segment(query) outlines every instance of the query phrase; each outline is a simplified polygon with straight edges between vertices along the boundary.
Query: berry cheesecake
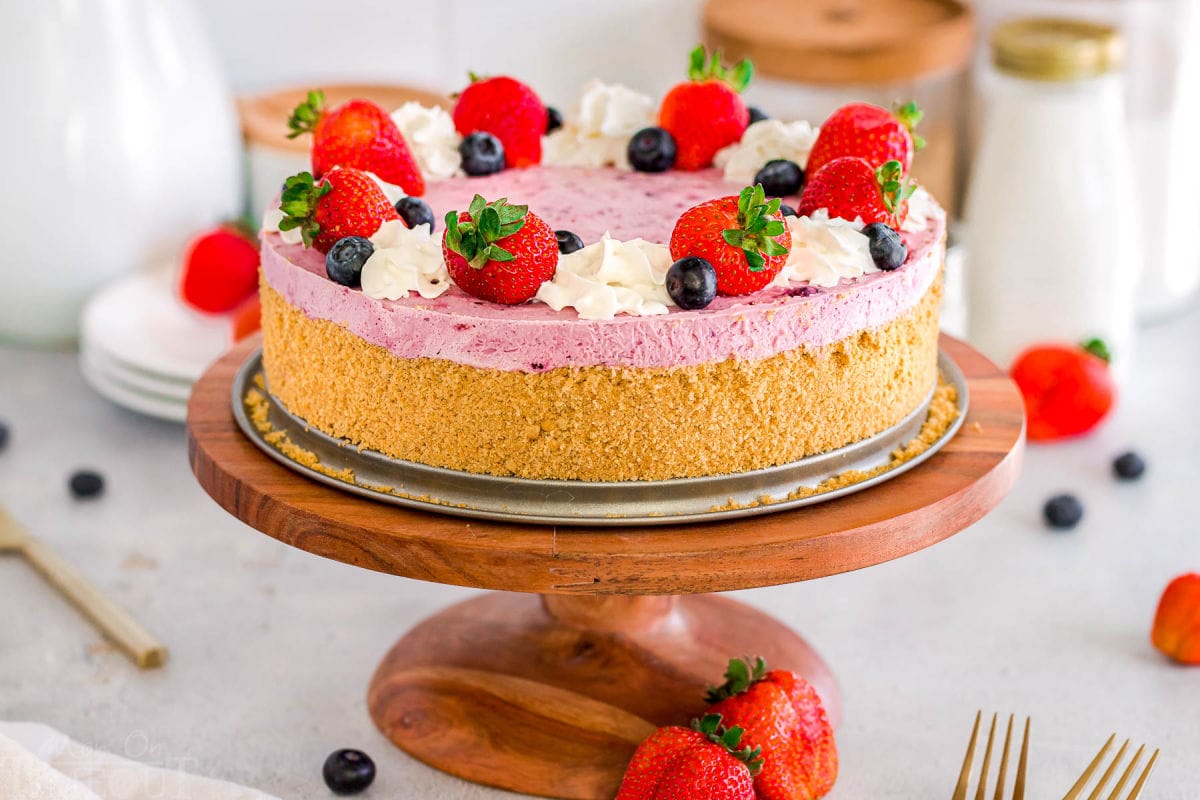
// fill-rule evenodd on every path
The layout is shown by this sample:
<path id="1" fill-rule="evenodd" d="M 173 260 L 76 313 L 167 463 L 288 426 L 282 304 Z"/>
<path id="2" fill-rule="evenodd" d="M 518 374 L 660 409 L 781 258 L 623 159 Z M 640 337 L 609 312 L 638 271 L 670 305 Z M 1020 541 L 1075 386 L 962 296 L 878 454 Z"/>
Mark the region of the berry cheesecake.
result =
<path id="1" fill-rule="evenodd" d="M 291 177 L 262 225 L 261 286 L 264 372 L 270 392 L 282 405 L 320 431 L 398 459 L 469 472 L 536 479 L 657 480 L 743 472 L 790 462 L 867 438 L 898 423 L 927 400 L 935 386 L 945 216 L 935 202 L 908 180 L 914 109 L 896 113 L 859 104 L 839 111 L 820 130 L 750 114 L 737 93 L 751 73 L 748 63 L 729 69 L 697 50 L 686 80 L 658 103 L 625 87 L 593 83 L 567 115 L 544 107 L 531 89 L 508 77 L 477 80 L 460 95 L 453 114 L 409 103 L 389 117 L 359 108 L 324 109 L 318 92 L 293 117 L 297 133 L 312 132 L 314 172 Z M 806 169 L 810 151 L 822 154 L 819 170 Z"/>

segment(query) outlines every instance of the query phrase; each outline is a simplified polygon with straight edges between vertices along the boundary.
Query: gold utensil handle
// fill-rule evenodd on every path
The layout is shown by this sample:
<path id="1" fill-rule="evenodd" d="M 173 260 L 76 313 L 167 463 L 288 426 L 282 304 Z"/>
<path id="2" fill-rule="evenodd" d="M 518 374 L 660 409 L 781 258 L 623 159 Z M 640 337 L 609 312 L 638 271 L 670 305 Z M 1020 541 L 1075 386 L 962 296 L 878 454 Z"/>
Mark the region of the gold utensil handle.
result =
<path id="1" fill-rule="evenodd" d="M 160 666 L 166 661 L 167 649 L 154 636 L 137 622 L 123 609 L 110 600 L 46 545 L 30 537 L 21 547 L 25 557 L 39 572 L 126 652 L 138 667 L 146 669 Z"/>

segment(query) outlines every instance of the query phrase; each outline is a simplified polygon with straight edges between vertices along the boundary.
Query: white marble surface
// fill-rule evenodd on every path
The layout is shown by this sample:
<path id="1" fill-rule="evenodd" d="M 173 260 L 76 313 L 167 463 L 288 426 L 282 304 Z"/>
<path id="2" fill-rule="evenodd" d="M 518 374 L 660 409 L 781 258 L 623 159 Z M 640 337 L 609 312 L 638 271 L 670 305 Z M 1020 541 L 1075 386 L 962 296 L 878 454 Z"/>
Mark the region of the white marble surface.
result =
<path id="1" fill-rule="evenodd" d="M 150 762 L 246 783 L 288 798 L 326 798 L 319 767 L 328 751 L 345 746 L 361 747 L 376 757 L 380 777 L 366 796 L 453 800 L 507 796 L 450 778 L 405 757 L 372 729 L 363 696 L 371 672 L 392 641 L 422 617 L 472 592 L 361 571 L 290 549 L 230 518 L 204 495 L 188 471 L 182 428 L 135 416 L 104 402 L 83 385 L 73 355 L 0 348 L 0 417 L 12 427 L 11 445 L 0 456 L 0 501 L 167 641 L 173 656 L 164 670 L 140 674 L 16 557 L 0 556 L 0 718 L 44 721 L 86 743 Z M 976 708 L 1032 714 L 1031 799 L 1060 797 L 1103 739 L 1113 730 L 1164 749 L 1146 798 L 1192 798 L 1200 776 L 1200 671 L 1172 666 L 1149 646 L 1149 626 L 1159 594 L 1172 575 L 1200 568 L 1196 401 L 1200 388 L 1193 343 L 1200 341 L 1200 312 L 1189 317 L 1143 332 L 1137 373 L 1114 419 L 1097 434 L 1076 443 L 1031 449 L 1018 488 L 995 512 L 970 530 L 929 550 L 882 566 L 809 583 L 742 592 L 739 597 L 795 626 L 820 648 L 842 681 L 846 719 L 839 733 L 843 772 L 834 799 L 948 797 Z M 1087 517 L 1074 533 L 1049 533 L 1038 521 L 1042 499 L 1058 490 L 1075 490 L 1086 502 Z M 64 485 L 72 468 L 98 467 L 109 478 L 106 496 L 90 503 L 72 502 Z M 1119 484 L 1109 477 L 1109 458 L 1129 444 L 1146 454 L 1150 471 L 1140 484 Z"/>

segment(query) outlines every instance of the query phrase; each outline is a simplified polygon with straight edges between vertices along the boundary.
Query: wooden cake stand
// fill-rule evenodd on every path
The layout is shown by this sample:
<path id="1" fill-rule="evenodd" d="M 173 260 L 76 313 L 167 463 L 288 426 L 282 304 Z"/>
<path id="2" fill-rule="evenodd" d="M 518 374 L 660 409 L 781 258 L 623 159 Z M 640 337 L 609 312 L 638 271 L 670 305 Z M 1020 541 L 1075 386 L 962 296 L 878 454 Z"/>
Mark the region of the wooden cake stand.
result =
<path id="1" fill-rule="evenodd" d="M 769 616 L 713 592 L 808 580 L 886 562 L 941 541 L 980 519 L 999 502 L 1017 478 L 1023 442 L 1023 405 L 1016 388 L 999 369 L 963 342 L 943 337 L 941 345 L 967 377 L 971 403 L 961 432 L 927 462 L 872 489 L 827 503 L 756 517 L 703 524 L 634 528 L 555 527 L 476 521 L 372 502 L 304 478 L 262 454 L 239 430 L 230 411 L 231 381 L 259 341 L 244 342 L 211 367 L 194 388 L 187 413 L 190 463 L 201 485 L 227 511 L 262 532 L 308 552 L 369 569 L 434 582 L 497 590 L 457 604 L 415 626 L 385 656 L 368 688 L 368 705 L 375 724 L 399 747 L 434 767 L 472 781 L 528 794 L 585 800 L 612 798 L 634 747 L 657 725 L 684 723 L 703 708 L 704 688 L 719 679 L 730 656 L 761 653 L 773 667 L 795 669 L 817 686 L 834 720 L 840 718 L 840 698 L 830 670 L 803 640 Z"/>

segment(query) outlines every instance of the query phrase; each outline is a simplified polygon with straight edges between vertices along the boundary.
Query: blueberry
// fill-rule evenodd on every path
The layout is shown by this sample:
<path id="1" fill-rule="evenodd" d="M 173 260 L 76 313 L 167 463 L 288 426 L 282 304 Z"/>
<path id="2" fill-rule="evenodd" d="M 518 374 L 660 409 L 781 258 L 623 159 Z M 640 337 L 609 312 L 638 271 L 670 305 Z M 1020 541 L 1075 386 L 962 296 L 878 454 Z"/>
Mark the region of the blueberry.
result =
<path id="1" fill-rule="evenodd" d="M 7 448 L 10 436 L 10 430 L 7 424 L 1 421 L 0 422 L 0 452 Z"/>
<path id="2" fill-rule="evenodd" d="M 749 124 L 753 124 L 760 121 L 771 119 L 763 110 L 755 106 L 748 107 L 749 115 Z"/>
<path id="3" fill-rule="evenodd" d="M 430 225 L 430 232 L 434 231 L 434 215 L 427 203 L 417 197 L 404 197 L 396 202 L 395 209 L 407 226 L 413 228 L 419 225 L 426 224 Z"/>
<path id="4" fill-rule="evenodd" d="M 322 772 L 325 783 L 335 794 L 343 795 L 359 793 L 364 790 L 373 782 L 376 772 L 375 765 L 371 758 L 361 751 L 354 749 L 340 749 L 330 754 L 324 763 Z"/>
<path id="5" fill-rule="evenodd" d="M 1081 520 L 1084 512 L 1083 505 L 1074 495 L 1062 494 L 1051 498 L 1044 504 L 1043 515 L 1046 523 L 1052 528 L 1064 530 L 1074 528 Z"/>
<path id="6" fill-rule="evenodd" d="M 547 108 L 547 123 L 545 133 L 548 134 L 562 127 L 564 121 L 561 112 L 556 108 L 549 106 Z"/>
<path id="7" fill-rule="evenodd" d="M 894 270 L 903 265 L 907 258 L 907 248 L 896 231 L 884 223 L 872 223 L 864 227 L 863 232 L 869 239 L 869 250 L 874 263 L 880 270 L 887 271 Z"/>
<path id="8" fill-rule="evenodd" d="M 804 171 L 794 162 L 783 159 L 774 159 L 766 163 L 756 174 L 753 183 L 762 184 L 766 197 L 783 197 L 797 194 L 803 185 L 805 176 Z"/>
<path id="9" fill-rule="evenodd" d="M 794 217 L 798 216 L 798 213 L 794 207 L 786 204 L 781 204 L 779 210 L 782 216 L 787 217 Z"/>
<path id="10" fill-rule="evenodd" d="M 337 240 L 326 256 L 326 270 L 330 279 L 342 285 L 353 288 L 361 285 L 361 273 L 364 265 L 374 251 L 374 246 L 368 239 L 358 236 L 348 236 Z"/>
<path id="11" fill-rule="evenodd" d="M 584 244 L 581 238 L 572 232 L 565 230 L 556 230 L 555 233 L 557 239 L 559 252 L 565 255 L 579 250 L 583 248 Z"/>
<path id="12" fill-rule="evenodd" d="M 85 499 L 97 497 L 104 492 L 104 479 L 99 473 L 89 470 L 79 470 L 71 474 L 68 485 L 72 496 L 77 499 Z"/>
<path id="13" fill-rule="evenodd" d="M 628 145 L 627 154 L 630 164 L 635 170 L 643 172 L 661 172 L 669 169 L 676 163 L 677 147 L 673 136 L 666 130 L 656 127 L 647 127 L 634 134 Z"/>
<path id="14" fill-rule="evenodd" d="M 674 262 L 667 272 L 665 281 L 668 294 L 679 307 L 685 309 L 700 309 L 709 305 L 716 295 L 717 285 L 716 273 L 711 263 L 703 258 L 688 256 Z"/>
<path id="15" fill-rule="evenodd" d="M 1121 480 L 1137 480 L 1144 474 L 1146 467 L 1145 461 L 1137 452 L 1129 451 L 1117 457 L 1113 462 L 1112 466 L 1115 476 Z"/>
<path id="16" fill-rule="evenodd" d="M 487 132 L 477 131 L 465 137 L 459 145 L 459 151 L 462 161 L 462 168 L 467 175 L 478 176 L 493 174 L 503 170 L 505 165 L 505 157 L 503 145 L 498 138 Z"/>

